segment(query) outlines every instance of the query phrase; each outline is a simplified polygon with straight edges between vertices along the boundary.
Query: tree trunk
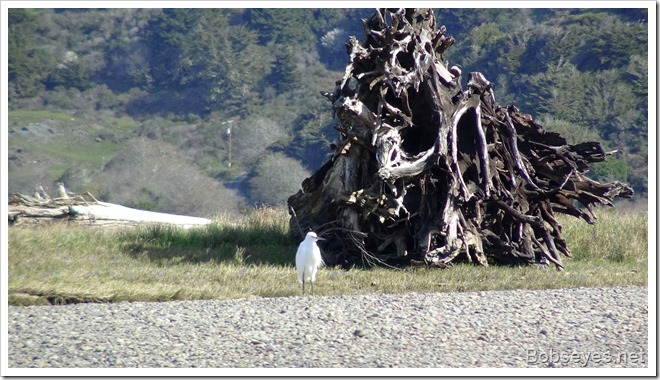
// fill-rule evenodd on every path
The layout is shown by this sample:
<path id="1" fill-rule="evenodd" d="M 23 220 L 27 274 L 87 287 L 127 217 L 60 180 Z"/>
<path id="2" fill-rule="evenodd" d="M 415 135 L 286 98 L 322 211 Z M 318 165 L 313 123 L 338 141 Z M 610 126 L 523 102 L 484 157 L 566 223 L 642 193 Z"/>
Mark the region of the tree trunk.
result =
<path id="1" fill-rule="evenodd" d="M 326 263 L 349 265 L 359 259 L 370 263 L 399 262 L 446 266 L 456 258 L 486 265 L 490 262 L 509 264 L 552 264 L 562 269 L 561 256 L 571 256 L 554 213 L 569 214 L 594 223 L 593 204 L 611 204 L 615 197 L 632 197 L 632 188 L 619 182 L 601 184 L 584 176 L 590 163 L 604 161 L 607 155 L 597 141 L 571 145 L 559 134 L 546 131 L 528 115 L 522 113 L 514 106 L 503 107 L 497 104 L 491 84 L 480 72 L 470 73 L 463 88 L 460 68 L 447 66 L 442 54 L 455 40 L 445 35 L 445 26 L 437 28 L 431 9 L 378 9 L 370 19 L 363 20 L 366 36 L 361 44 L 352 36 L 346 45 L 350 60 L 343 78 L 337 82 L 334 93 L 321 93 L 332 102 L 333 115 L 338 119 L 339 138 L 331 145 L 333 157 L 302 183 L 302 190 L 289 198 L 291 232 L 300 239 L 309 229 L 328 239 L 322 246 Z"/>

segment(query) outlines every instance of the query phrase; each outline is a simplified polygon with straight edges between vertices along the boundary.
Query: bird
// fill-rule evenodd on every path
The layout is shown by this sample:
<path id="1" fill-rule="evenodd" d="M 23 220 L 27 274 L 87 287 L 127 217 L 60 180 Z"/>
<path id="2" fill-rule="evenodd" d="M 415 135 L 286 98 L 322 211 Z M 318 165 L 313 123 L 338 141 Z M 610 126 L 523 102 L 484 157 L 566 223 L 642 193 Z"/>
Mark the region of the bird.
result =
<path id="1" fill-rule="evenodd" d="M 320 249 L 317 244 L 318 240 L 327 240 L 319 236 L 315 232 L 311 231 L 306 234 L 305 238 L 299 245 L 296 255 L 296 266 L 298 282 L 302 284 L 302 288 L 303 296 L 305 293 L 305 282 L 309 281 L 311 285 L 311 293 L 313 296 L 313 284 L 316 278 L 317 269 L 324 264 L 321 255 Z"/>

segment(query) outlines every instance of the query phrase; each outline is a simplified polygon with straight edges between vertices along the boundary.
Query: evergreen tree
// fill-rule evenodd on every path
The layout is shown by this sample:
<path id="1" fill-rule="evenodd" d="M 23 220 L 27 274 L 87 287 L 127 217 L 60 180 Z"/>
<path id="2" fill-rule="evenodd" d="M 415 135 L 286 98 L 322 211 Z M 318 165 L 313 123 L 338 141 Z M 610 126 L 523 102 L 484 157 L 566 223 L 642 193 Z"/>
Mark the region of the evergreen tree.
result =
<path id="1" fill-rule="evenodd" d="M 44 88 L 43 83 L 54 63 L 52 56 L 46 50 L 35 45 L 34 39 L 38 26 L 39 14 L 32 10 L 17 8 L 9 8 L 8 13 L 8 73 L 10 101 L 18 98 L 35 96 Z"/>
<path id="2" fill-rule="evenodd" d="M 275 55 L 276 59 L 273 71 L 271 77 L 273 84 L 274 82 L 279 93 L 287 92 L 292 90 L 299 86 L 300 86 L 302 77 L 300 72 L 297 67 L 295 55 L 293 53 L 293 49 L 285 47 L 277 51 Z"/>

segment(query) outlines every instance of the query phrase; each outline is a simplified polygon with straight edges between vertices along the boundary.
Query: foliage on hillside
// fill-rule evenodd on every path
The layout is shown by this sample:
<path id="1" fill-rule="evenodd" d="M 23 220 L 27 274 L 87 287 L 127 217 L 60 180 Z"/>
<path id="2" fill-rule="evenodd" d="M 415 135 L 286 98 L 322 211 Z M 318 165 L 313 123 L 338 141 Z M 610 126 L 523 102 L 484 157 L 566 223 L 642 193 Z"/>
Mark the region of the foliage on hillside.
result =
<path id="1" fill-rule="evenodd" d="M 125 142 L 139 137 L 175 148 L 178 156 L 204 175 L 225 183 L 243 177 L 242 194 L 249 202 L 277 203 L 286 198 L 273 195 L 265 173 L 272 170 L 263 160 L 264 154 L 277 159 L 272 165 L 284 167 L 287 159 L 301 162 L 305 169 L 279 170 L 286 191 L 327 158 L 328 146 L 336 132 L 327 101 L 317 93 L 334 89 L 334 81 L 341 78 L 347 59 L 344 43 L 350 34 L 362 38 L 361 18 L 369 17 L 373 10 L 365 9 L 9 9 L 9 113 L 23 112 L 10 120 L 10 152 L 18 162 L 35 159 L 36 151 L 46 151 L 48 140 L 15 139 L 22 129 L 49 123 L 51 119 L 32 120 L 27 111 L 47 110 L 63 113 L 97 126 L 92 132 L 80 126 L 79 135 L 89 134 L 79 144 L 94 144 L 100 137 L 97 129 L 111 128 L 117 120 L 130 121 L 104 153 L 105 164 L 117 159 Z M 576 142 L 594 138 L 621 152 L 605 163 L 594 166 L 592 173 L 597 179 L 627 181 L 639 195 L 647 191 L 648 103 L 648 19 L 646 9 L 437 9 L 436 18 L 458 42 L 446 52 L 450 65 L 458 65 L 464 72 L 481 71 L 492 83 L 499 103 L 515 105 Z M 10 164 L 10 191 L 29 191 L 30 182 L 62 179 L 63 172 L 85 172 L 74 191 L 117 187 L 117 175 L 104 174 L 104 165 L 62 159 L 57 151 L 42 157 L 49 175 Z M 230 141 L 226 129 L 232 125 L 231 162 L 229 166 Z M 156 202 L 155 207 L 163 209 L 166 203 Z M 124 171 L 134 164 L 126 161 Z M 21 176 L 20 185 L 12 182 Z"/>

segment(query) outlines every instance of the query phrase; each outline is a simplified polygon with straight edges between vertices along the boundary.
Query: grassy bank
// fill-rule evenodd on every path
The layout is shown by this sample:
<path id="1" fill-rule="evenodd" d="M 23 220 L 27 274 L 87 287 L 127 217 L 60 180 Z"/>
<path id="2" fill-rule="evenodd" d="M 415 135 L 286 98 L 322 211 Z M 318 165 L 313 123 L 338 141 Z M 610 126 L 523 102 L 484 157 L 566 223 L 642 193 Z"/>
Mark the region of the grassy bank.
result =
<path id="1" fill-rule="evenodd" d="M 298 242 L 288 238 L 288 216 L 281 210 L 257 210 L 239 221 L 221 217 L 211 226 L 188 230 L 169 227 L 149 227 L 132 230 L 108 231 L 58 225 L 37 228 L 13 227 L 9 229 L 9 304 L 20 305 L 79 302 L 153 301 L 251 297 L 299 296 L 301 291 L 295 278 L 294 257 Z M 345 270 L 324 267 L 319 273 L 314 291 L 319 295 L 360 294 L 378 292 L 417 292 L 557 288 L 647 284 L 647 243 L 648 221 L 646 213 L 623 213 L 602 209 L 595 227 L 569 217 L 561 220 L 566 238 L 575 258 L 564 260 L 567 269 L 561 272 L 548 268 L 516 267 L 481 267 L 460 264 L 446 270 L 414 268 L 398 270 L 380 268 Z"/>

